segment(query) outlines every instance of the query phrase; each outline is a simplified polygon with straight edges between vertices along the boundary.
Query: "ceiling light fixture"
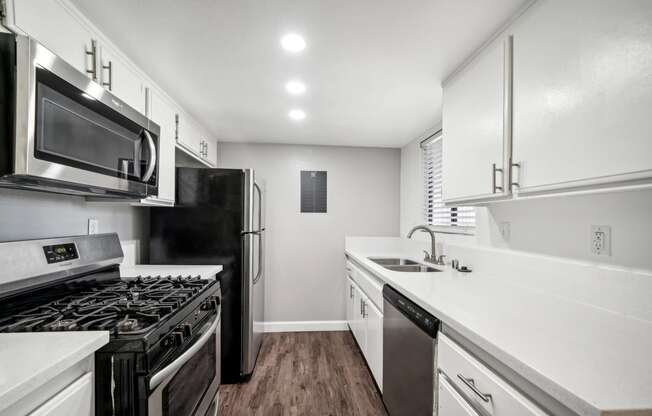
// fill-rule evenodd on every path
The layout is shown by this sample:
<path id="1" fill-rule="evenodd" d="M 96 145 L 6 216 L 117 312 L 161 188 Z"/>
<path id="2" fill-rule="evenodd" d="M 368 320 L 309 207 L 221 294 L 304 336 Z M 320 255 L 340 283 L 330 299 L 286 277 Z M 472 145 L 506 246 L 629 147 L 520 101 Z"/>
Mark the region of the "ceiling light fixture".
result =
<path id="1" fill-rule="evenodd" d="M 281 39 L 281 46 L 287 51 L 293 53 L 297 53 L 302 51 L 306 48 L 306 43 L 303 37 L 295 33 L 290 33 L 285 35 Z"/>
<path id="2" fill-rule="evenodd" d="M 288 82 L 287 82 L 285 86 L 287 92 L 293 95 L 300 95 L 304 94 L 306 90 L 306 86 L 302 81 L 296 80 L 292 80 Z"/>
<path id="3" fill-rule="evenodd" d="M 292 109 L 288 114 L 289 118 L 295 121 L 300 121 L 306 118 L 306 114 L 303 110 L 299 109 Z"/>

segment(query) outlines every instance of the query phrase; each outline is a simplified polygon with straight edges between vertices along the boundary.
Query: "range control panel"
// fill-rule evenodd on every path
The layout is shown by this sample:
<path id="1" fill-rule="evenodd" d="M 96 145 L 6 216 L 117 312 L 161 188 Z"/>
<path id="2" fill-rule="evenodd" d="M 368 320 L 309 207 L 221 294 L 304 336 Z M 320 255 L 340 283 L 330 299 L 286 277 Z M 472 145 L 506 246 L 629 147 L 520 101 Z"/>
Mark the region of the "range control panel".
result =
<path id="1" fill-rule="evenodd" d="M 74 243 L 68 243 L 66 244 L 62 244 L 46 246 L 43 246 L 43 248 L 48 265 L 49 264 L 67 261 L 72 260 L 80 258 L 79 257 L 76 247 Z"/>

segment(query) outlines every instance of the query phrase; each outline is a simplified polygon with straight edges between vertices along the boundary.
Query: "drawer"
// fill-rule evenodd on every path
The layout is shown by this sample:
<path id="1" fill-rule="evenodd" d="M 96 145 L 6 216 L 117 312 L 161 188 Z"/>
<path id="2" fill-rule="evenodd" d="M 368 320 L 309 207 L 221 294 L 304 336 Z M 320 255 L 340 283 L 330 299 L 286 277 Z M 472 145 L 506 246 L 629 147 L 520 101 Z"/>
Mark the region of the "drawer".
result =
<path id="1" fill-rule="evenodd" d="M 93 374 L 89 372 L 84 375 L 29 414 L 29 416 L 86 416 L 94 414 L 93 403 L 92 399 L 93 393 Z"/>
<path id="2" fill-rule="evenodd" d="M 547 414 L 507 383 L 504 379 L 484 365 L 449 338 L 440 333 L 438 343 L 438 369 L 445 374 L 453 385 L 466 396 L 467 400 L 490 415 L 501 416 L 543 416 Z"/>
<path id="3" fill-rule="evenodd" d="M 382 291 L 383 283 L 377 278 L 356 265 L 351 264 L 349 266 L 352 270 L 352 274 L 351 278 L 355 281 L 364 293 L 375 305 L 383 313 L 383 300 Z"/>
<path id="4" fill-rule="evenodd" d="M 437 416 L 479 416 L 478 414 L 458 392 L 454 389 L 443 375 L 440 375 L 438 384 L 439 386 L 438 391 L 439 401 L 437 413 Z"/>

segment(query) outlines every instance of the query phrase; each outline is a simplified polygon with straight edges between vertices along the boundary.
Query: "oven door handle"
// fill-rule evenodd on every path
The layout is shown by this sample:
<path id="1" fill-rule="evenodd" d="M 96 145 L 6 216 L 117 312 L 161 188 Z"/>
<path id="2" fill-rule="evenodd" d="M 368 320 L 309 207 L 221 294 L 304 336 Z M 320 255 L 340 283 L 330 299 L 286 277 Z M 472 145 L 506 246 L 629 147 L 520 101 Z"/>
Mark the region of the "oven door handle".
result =
<path id="1" fill-rule="evenodd" d="M 162 381 L 176 372 L 187 362 L 191 359 L 194 354 L 198 351 L 208 342 L 210 338 L 215 332 L 220 322 L 220 313 L 216 317 L 216 318 L 209 328 L 195 343 L 176 359 L 174 361 L 151 377 L 149 383 L 150 390 L 154 390 Z"/>
<path id="2" fill-rule="evenodd" d="M 150 160 L 148 162 L 146 170 L 142 178 L 142 182 L 148 182 L 153 175 L 157 160 L 156 147 L 153 139 L 148 131 L 143 129 L 143 134 L 148 144 L 150 156 Z"/>

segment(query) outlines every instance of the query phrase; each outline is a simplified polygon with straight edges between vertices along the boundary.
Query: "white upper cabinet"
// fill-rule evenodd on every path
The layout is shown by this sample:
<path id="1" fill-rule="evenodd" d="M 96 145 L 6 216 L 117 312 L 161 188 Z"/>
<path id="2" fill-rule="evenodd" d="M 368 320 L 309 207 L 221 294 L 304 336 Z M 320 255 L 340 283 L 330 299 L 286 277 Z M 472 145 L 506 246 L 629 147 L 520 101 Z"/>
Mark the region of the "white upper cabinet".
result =
<path id="1" fill-rule="evenodd" d="M 194 122 L 186 113 L 180 113 L 178 117 L 178 132 L 177 143 L 181 145 L 184 150 L 191 153 L 195 156 L 201 158 L 203 153 L 203 148 L 200 128 Z"/>
<path id="2" fill-rule="evenodd" d="M 581 0 L 539 0 L 513 25 L 514 47 L 514 124 L 513 145 L 514 161 L 523 165 L 515 178 L 520 184 L 519 193 L 539 192 L 588 186 L 607 186 L 622 181 L 652 177 L 652 2 L 647 0 L 608 1 Z"/>
<path id="3" fill-rule="evenodd" d="M 186 113 L 180 113 L 178 119 L 178 132 L 177 143 L 182 150 L 196 159 L 205 166 L 214 167 L 217 165 L 217 143 L 206 131 L 203 127 L 198 124 Z"/>
<path id="4" fill-rule="evenodd" d="M 145 113 L 145 105 L 146 99 L 143 80 L 133 66 L 132 66 L 122 58 L 109 46 L 102 44 L 100 48 L 100 53 L 99 68 L 101 84 L 119 98 L 123 101 L 143 114 Z"/>
<path id="5" fill-rule="evenodd" d="M 502 198 L 509 193 L 509 188 L 506 184 L 510 145 L 509 128 L 510 106 L 509 97 L 511 61 L 511 46 L 510 39 L 506 37 L 499 37 L 484 49 L 466 66 L 443 86 L 443 197 L 446 202 L 456 202 Z"/>
<path id="6" fill-rule="evenodd" d="M 148 89 L 149 101 L 149 112 L 148 117 L 160 126 L 159 146 L 160 148 L 160 165 L 158 175 L 159 189 L 158 200 L 173 202 L 175 201 L 175 133 L 176 127 L 175 122 L 176 110 L 172 103 L 155 88 Z"/>
<path id="7" fill-rule="evenodd" d="M 205 158 L 211 165 L 216 166 L 217 164 L 217 141 L 210 135 L 206 134 L 205 139 L 205 153 L 204 151 Z"/>
<path id="8" fill-rule="evenodd" d="M 96 37 L 92 30 L 73 14 L 64 3 L 54 0 L 47 1 L 41 0 L 7 0 L 7 15 L 5 19 L 6 26 L 13 30 L 30 36 L 36 39 L 47 48 L 80 71 L 88 74 L 91 79 L 98 80 L 99 72 L 99 47 L 96 47 L 94 52 L 92 42 Z"/>

